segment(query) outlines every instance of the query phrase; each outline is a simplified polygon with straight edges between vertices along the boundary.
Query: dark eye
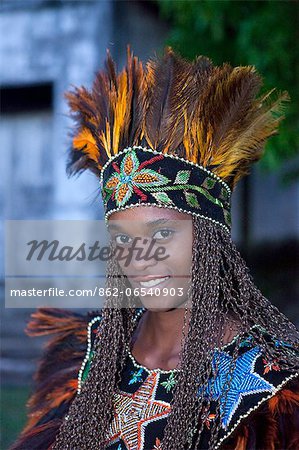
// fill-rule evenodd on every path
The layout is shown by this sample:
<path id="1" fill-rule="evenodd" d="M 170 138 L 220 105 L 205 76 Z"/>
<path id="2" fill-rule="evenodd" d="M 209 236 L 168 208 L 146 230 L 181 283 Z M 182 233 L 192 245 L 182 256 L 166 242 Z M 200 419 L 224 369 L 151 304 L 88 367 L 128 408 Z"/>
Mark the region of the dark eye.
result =
<path id="1" fill-rule="evenodd" d="M 173 230 L 167 229 L 157 231 L 154 235 L 153 238 L 158 240 L 167 239 L 174 233 Z"/>
<path id="2" fill-rule="evenodd" d="M 125 245 L 130 243 L 130 239 L 131 240 L 133 239 L 131 238 L 127 235 L 122 234 L 120 235 L 115 236 L 115 239 L 114 237 L 115 242 L 119 245 Z"/>

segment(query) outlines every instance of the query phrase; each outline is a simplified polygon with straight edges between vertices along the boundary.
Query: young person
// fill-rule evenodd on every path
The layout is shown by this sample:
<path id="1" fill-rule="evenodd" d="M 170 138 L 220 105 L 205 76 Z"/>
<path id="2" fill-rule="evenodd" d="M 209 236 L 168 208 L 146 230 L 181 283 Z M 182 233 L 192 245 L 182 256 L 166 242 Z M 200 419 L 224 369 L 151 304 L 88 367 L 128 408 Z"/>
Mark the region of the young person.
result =
<path id="1" fill-rule="evenodd" d="M 169 257 L 149 259 L 133 257 L 127 265 L 113 257 L 108 263 L 106 286 L 119 289 L 117 298 L 107 294 L 106 305 L 100 312 L 83 316 L 57 309 L 41 309 L 34 314 L 27 331 L 32 335 L 57 334 L 49 344 L 36 376 L 36 390 L 29 402 L 29 422 L 12 449 L 106 449 L 110 450 L 257 449 L 299 449 L 298 330 L 256 287 L 245 263 L 231 239 L 230 199 L 232 191 L 241 177 L 247 174 L 252 163 L 260 159 L 266 139 L 277 132 L 283 103 L 288 97 L 287 93 L 276 95 L 271 91 L 258 97 L 262 80 L 253 67 L 214 66 L 210 59 L 200 56 L 192 62 L 187 62 L 167 47 L 163 56 L 150 60 L 145 67 L 129 50 L 126 67 L 118 74 L 108 53 L 105 70 L 98 72 L 91 92 L 82 87 L 65 94 L 77 122 L 68 168 L 70 174 L 89 169 L 99 177 L 105 208 L 105 217 L 111 236 L 111 248 L 119 247 L 128 252 L 135 238 L 142 236 L 145 249 L 150 241 L 162 245 Z M 129 298 L 125 296 L 125 286 L 140 289 L 140 296 Z M 152 287 L 159 287 L 163 295 L 150 294 Z"/>

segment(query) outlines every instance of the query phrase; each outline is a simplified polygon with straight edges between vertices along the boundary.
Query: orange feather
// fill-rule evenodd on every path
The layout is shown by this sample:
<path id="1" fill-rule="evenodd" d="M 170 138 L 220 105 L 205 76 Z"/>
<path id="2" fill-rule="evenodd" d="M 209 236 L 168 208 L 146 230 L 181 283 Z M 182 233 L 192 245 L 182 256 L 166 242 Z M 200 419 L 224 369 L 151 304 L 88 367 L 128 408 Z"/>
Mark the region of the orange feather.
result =
<path id="1" fill-rule="evenodd" d="M 276 393 L 276 395 L 271 398 L 268 403 L 269 405 L 269 410 L 274 414 L 278 414 L 287 413 L 292 414 L 294 409 L 299 407 L 299 392 L 287 389 L 282 389 Z"/>
<path id="2" fill-rule="evenodd" d="M 267 139 L 278 132 L 278 128 L 283 116 L 285 102 L 290 100 L 287 92 L 278 93 L 273 89 L 258 97 L 262 81 L 254 66 L 233 67 L 226 63 L 221 66 L 215 66 L 210 59 L 199 55 L 193 62 L 183 59 L 168 46 L 163 55 L 152 58 L 144 65 L 134 56 L 128 45 L 126 66 L 118 73 L 114 62 L 108 50 L 105 69 L 98 71 L 91 91 L 81 87 L 65 94 L 77 126 L 74 132 L 73 143 L 67 168 L 70 174 L 89 169 L 99 175 L 104 164 L 113 156 L 128 146 L 139 145 L 146 146 L 166 154 L 174 154 L 208 168 L 234 188 L 238 181 L 249 172 L 251 164 L 260 159 Z"/>
<path id="3" fill-rule="evenodd" d="M 73 148 L 77 150 L 81 150 L 85 153 L 89 155 L 90 158 L 97 162 L 98 160 L 98 151 L 97 147 L 96 142 L 88 128 L 84 127 L 79 133 L 79 134 L 74 137 L 73 142 Z"/>

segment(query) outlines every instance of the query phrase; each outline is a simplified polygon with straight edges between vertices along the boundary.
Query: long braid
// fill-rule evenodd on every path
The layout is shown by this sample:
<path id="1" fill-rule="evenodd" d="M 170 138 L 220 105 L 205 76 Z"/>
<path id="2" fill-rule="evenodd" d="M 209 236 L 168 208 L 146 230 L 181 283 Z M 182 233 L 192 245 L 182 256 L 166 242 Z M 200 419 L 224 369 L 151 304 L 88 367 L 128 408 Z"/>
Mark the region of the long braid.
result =
<path id="1" fill-rule="evenodd" d="M 228 333 L 228 340 L 237 335 L 236 345 L 227 382 L 221 395 L 226 398 L 237 356 L 238 343 L 249 328 L 256 341 L 266 352 L 268 358 L 278 359 L 281 367 L 293 371 L 299 366 L 298 357 L 283 347 L 278 348 L 267 343 L 259 327 L 251 329 L 255 323 L 266 329 L 269 333 L 286 342 L 299 346 L 299 333 L 295 326 L 273 305 L 266 299 L 255 285 L 247 267 L 231 238 L 222 228 L 205 219 L 194 217 L 193 222 L 194 241 L 190 291 L 191 309 L 188 321 L 184 316 L 188 330 L 181 353 L 180 369 L 177 373 L 177 380 L 171 404 L 172 408 L 164 432 L 162 443 L 163 450 L 184 449 L 197 448 L 203 427 L 206 409 L 210 402 L 205 403 L 203 397 L 197 395 L 199 388 L 205 388 L 211 375 L 211 364 L 213 348 L 226 344 L 224 336 Z M 103 308 L 103 317 L 95 344 L 93 363 L 80 395 L 76 397 L 69 411 L 69 418 L 62 426 L 53 448 L 57 450 L 98 448 L 105 449 L 104 442 L 113 411 L 113 393 L 117 387 L 126 356 L 126 347 L 131 341 L 134 328 L 134 308 L 122 308 Z M 110 276 L 120 272 L 117 264 L 110 260 L 108 269 L 107 286 L 123 286 L 124 279 Z M 220 427 L 215 419 L 211 427 L 210 450 L 215 448 Z M 216 412 L 216 416 L 220 415 L 219 407 Z M 119 304 L 124 299 L 118 299 Z"/>
<path id="2" fill-rule="evenodd" d="M 202 397 L 196 402 L 196 394 L 199 387 L 205 388 L 208 379 L 211 374 L 211 366 L 206 358 L 213 346 L 219 342 L 223 344 L 224 333 L 227 328 L 232 337 L 240 333 L 233 356 L 227 383 L 222 394 L 225 400 L 231 381 L 231 376 L 236 363 L 238 344 L 241 340 L 244 333 L 255 324 L 262 326 L 271 334 L 287 342 L 299 345 L 299 333 L 295 326 L 273 305 L 265 298 L 255 285 L 247 267 L 230 236 L 219 227 L 216 227 L 208 221 L 195 217 L 193 221 L 194 235 L 192 283 L 193 287 L 192 309 L 189 326 L 188 337 L 186 341 L 182 364 L 183 370 L 180 374 L 179 379 L 172 403 L 172 411 L 164 432 L 163 450 L 172 448 L 171 443 L 175 442 L 178 448 L 183 448 L 194 424 L 197 431 L 197 442 L 190 448 L 197 448 L 203 426 L 202 413 L 204 404 Z M 298 368 L 298 357 L 283 348 L 278 349 L 266 342 L 263 333 L 257 328 L 250 330 L 256 341 L 266 352 L 268 358 L 279 359 L 280 367 L 291 371 Z M 210 450 L 215 447 L 219 431 L 216 419 L 211 426 Z M 221 413 L 218 408 L 216 415 Z"/>
<path id="3" fill-rule="evenodd" d="M 90 373 L 83 385 L 80 393 L 72 403 L 67 418 L 62 425 L 52 449 L 78 449 L 103 448 L 108 425 L 112 418 L 112 395 L 118 384 L 126 356 L 126 345 L 130 342 L 133 331 L 133 325 L 134 309 L 130 308 L 123 309 L 126 299 L 119 297 L 109 297 L 106 302 L 106 306 L 102 311 L 102 319 L 99 326 L 93 349 L 95 356 L 90 369 Z M 119 276 L 117 263 L 112 259 L 108 262 L 106 288 L 117 288 L 119 292 L 124 292 L 126 285 L 123 277 Z"/>

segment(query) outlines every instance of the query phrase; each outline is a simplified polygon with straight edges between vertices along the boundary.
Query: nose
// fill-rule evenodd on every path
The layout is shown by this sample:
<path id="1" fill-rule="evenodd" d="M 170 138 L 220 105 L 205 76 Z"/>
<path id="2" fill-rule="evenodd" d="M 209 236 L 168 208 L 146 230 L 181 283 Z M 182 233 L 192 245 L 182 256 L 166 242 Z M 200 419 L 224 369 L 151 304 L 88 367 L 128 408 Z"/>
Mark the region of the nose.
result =
<path id="1" fill-rule="evenodd" d="M 135 238 L 132 244 L 128 249 L 127 256 L 123 263 L 127 272 L 129 276 L 138 275 L 146 271 L 148 267 L 154 267 L 157 263 L 157 259 L 155 255 L 155 240 L 145 237 Z"/>

